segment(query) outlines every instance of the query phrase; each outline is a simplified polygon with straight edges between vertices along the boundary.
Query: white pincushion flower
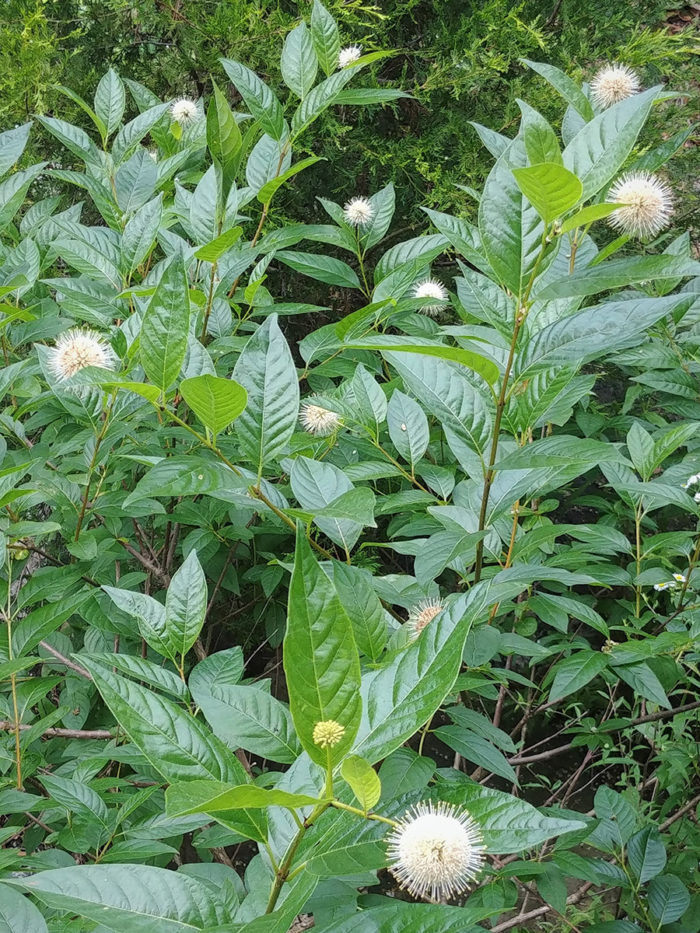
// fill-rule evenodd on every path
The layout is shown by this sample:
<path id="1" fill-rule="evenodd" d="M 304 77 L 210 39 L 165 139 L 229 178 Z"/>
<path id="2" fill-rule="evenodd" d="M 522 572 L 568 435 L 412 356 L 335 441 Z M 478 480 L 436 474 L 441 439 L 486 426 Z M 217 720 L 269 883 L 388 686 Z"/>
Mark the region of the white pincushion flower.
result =
<path id="1" fill-rule="evenodd" d="M 338 68 L 342 69 L 355 62 L 361 57 L 362 51 L 361 46 L 355 45 L 351 45 L 341 49 L 339 53 L 338 62 Z"/>
<path id="2" fill-rule="evenodd" d="M 444 608 L 444 604 L 438 599 L 430 599 L 422 600 L 410 610 L 407 623 L 411 631 L 413 638 L 416 638 L 423 630 Z"/>
<path id="3" fill-rule="evenodd" d="M 413 297 L 421 299 L 431 299 L 438 303 L 432 304 L 425 304 L 419 309 L 421 313 L 431 316 L 435 316 L 441 309 L 448 298 L 448 292 L 441 282 L 437 280 L 433 280 L 428 278 L 416 285 L 413 290 Z"/>
<path id="4" fill-rule="evenodd" d="M 669 224 L 672 212 L 672 196 L 670 188 L 657 177 L 646 172 L 624 174 L 611 188 L 608 197 L 609 201 L 623 204 L 609 215 L 610 225 L 631 236 L 640 237 L 652 237 Z"/>
<path id="5" fill-rule="evenodd" d="M 409 810 L 387 837 L 389 869 L 401 886 L 415 896 L 438 901 L 464 892 L 482 866 L 484 858 L 481 831 L 466 809 L 439 802 L 421 802 Z"/>
<path id="6" fill-rule="evenodd" d="M 374 215 L 374 209 L 370 201 L 364 197 L 355 197 L 346 203 L 344 207 L 344 215 L 345 219 L 350 225 L 358 227 L 364 226 L 369 223 Z"/>
<path id="7" fill-rule="evenodd" d="M 94 331 L 74 328 L 61 335 L 57 340 L 55 346 L 48 351 L 48 364 L 51 371 L 58 381 L 62 381 L 71 377 L 85 367 L 92 366 L 108 369 L 114 368 L 115 357 L 110 347 L 101 335 Z"/>
<path id="8" fill-rule="evenodd" d="M 300 420 L 304 428 L 307 432 L 317 436 L 326 436 L 332 433 L 340 427 L 341 421 L 340 417 L 337 413 L 310 402 L 303 403 L 300 415 Z"/>
<path id="9" fill-rule="evenodd" d="M 612 64 L 604 67 L 597 73 L 591 82 L 591 91 L 594 102 L 602 108 L 607 108 L 638 93 L 641 88 L 639 79 L 635 72 L 627 66 L 619 64 Z"/>
<path id="10" fill-rule="evenodd" d="M 181 124 L 187 124 L 195 120 L 198 114 L 197 106 L 195 102 L 187 98 L 182 98 L 175 101 L 171 107 L 171 114 L 174 120 Z"/>

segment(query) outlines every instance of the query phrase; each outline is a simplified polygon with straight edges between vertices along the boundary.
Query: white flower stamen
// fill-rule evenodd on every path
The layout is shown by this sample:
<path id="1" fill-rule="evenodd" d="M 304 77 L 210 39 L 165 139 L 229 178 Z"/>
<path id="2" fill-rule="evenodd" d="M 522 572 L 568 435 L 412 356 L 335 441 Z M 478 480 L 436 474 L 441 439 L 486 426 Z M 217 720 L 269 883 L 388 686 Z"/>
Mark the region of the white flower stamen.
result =
<path id="1" fill-rule="evenodd" d="M 190 123 L 196 119 L 198 114 L 197 106 L 195 102 L 187 98 L 182 98 L 175 101 L 171 107 L 171 114 L 173 119 L 182 125 Z"/>
<path id="2" fill-rule="evenodd" d="M 300 416 L 300 420 L 305 430 L 309 433 L 318 436 L 326 436 L 331 434 L 339 428 L 341 424 L 341 418 L 337 413 L 329 410 L 310 402 L 304 402 L 301 409 Z"/>
<path id="3" fill-rule="evenodd" d="M 448 298 L 448 293 L 446 289 L 440 281 L 428 278 L 415 285 L 413 291 L 413 297 L 420 299 L 432 299 L 434 303 L 422 305 L 419 309 L 421 313 L 431 316 L 437 315 L 444 305 Z"/>
<path id="4" fill-rule="evenodd" d="M 654 236 L 670 223 L 673 203 L 671 189 L 654 175 L 646 172 L 624 174 L 610 189 L 608 200 L 623 205 L 608 216 L 610 225 L 631 236 L 643 238 Z"/>
<path id="5" fill-rule="evenodd" d="M 115 364 L 115 356 L 110 346 L 101 335 L 94 331 L 74 328 L 59 336 L 54 347 L 48 350 L 48 366 L 57 381 L 62 381 L 71 377 L 85 367 L 92 366 L 108 369 L 113 369 Z"/>
<path id="6" fill-rule="evenodd" d="M 389 869 L 402 887 L 417 897 L 439 900 L 463 893 L 481 868 L 484 860 L 482 838 L 478 825 L 465 809 L 441 802 L 422 802 L 409 810 L 387 837 Z"/>
<path id="7" fill-rule="evenodd" d="M 361 57 L 362 49 L 360 45 L 351 45 L 341 49 L 338 58 L 338 68 L 342 69 L 355 62 Z"/>
<path id="8" fill-rule="evenodd" d="M 641 88 L 639 79 L 635 72 L 627 66 L 619 64 L 612 64 L 604 67 L 597 73 L 591 82 L 591 93 L 594 101 L 600 108 L 607 108 L 638 93 Z"/>
<path id="9" fill-rule="evenodd" d="M 374 215 L 374 209 L 370 201 L 364 197 L 355 197 L 346 203 L 344 207 L 344 215 L 346 222 L 352 226 L 361 227 L 366 225 L 370 222 Z"/>
<path id="10" fill-rule="evenodd" d="M 412 638 L 417 638 L 426 626 L 444 609 L 444 605 L 441 600 L 432 598 L 430 599 L 422 600 L 410 610 L 407 623 L 412 634 Z"/>

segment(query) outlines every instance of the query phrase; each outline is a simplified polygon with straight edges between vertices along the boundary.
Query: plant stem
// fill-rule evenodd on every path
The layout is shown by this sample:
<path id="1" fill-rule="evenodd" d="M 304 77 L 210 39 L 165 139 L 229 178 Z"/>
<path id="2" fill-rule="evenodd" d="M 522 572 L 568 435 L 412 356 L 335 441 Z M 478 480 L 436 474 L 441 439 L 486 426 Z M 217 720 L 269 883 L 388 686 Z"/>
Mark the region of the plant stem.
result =
<path id="1" fill-rule="evenodd" d="M 318 805 L 311 814 L 304 822 L 291 842 L 283 860 L 275 874 L 275 879 L 268 902 L 265 914 L 272 913 L 277 903 L 283 885 L 289 875 L 292 862 L 299 846 L 307 830 L 313 823 L 329 806 L 328 801 Z"/>
<path id="2" fill-rule="evenodd" d="M 109 425 L 109 421 L 117 396 L 117 390 L 115 389 L 112 394 L 108 409 L 105 415 L 104 421 L 99 433 L 96 438 L 93 454 L 88 468 L 87 479 L 77 523 L 74 540 L 78 542 L 87 508 L 92 478 L 92 474 L 96 465 L 101 445 L 106 435 Z"/>

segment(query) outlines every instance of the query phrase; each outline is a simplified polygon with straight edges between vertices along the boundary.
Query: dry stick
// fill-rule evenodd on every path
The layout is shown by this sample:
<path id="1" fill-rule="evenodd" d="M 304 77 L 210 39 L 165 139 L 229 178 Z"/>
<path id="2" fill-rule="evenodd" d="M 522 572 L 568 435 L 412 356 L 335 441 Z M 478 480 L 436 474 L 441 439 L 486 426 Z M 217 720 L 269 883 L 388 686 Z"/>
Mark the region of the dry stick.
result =
<path id="1" fill-rule="evenodd" d="M 659 831 L 662 832 L 669 828 L 673 823 L 695 807 L 700 801 L 700 793 L 683 806 L 674 814 L 662 823 L 659 827 Z"/>
<path id="2" fill-rule="evenodd" d="M 491 928 L 491 933 L 503 933 L 523 923 L 542 916 L 554 910 L 548 905 L 521 914 L 496 926 Z M 593 885 L 593 882 L 587 882 L 576 892 L 568 897 L 566 901 L 567 906 L 575 904 L 582 900 Z"/>
<path id="3" fill-rule="evenodd" d="M 77 730 L 51 727 L 42 732 L 42 737 L 58 737 L 71 739 L 92 740 L 110 740 L 115 738 L 114 734 L 106 730 Z M 8 720 L 0 720 L 0 731 L 15 731 L 15 723 Z M 29 724 L 18 724 L 19 731 L 27 731 L 35 727 Z"/>
<path id="4" fill-rule="evenodd" d="M 624 729 L 647 723 L 665 720 L 674 716 L 700 708 L 700 701 L 696 701 L 668 710 L 662 710 L 639 717 L 611 730 L 606 730 L 606 734 L 623 731 Z M 508 760 L 510 764 L 525 764 L 548 759 L 570 750 L 573 746 L 569 743 L 531 756 L 516 755 Z M 543 705 L 539 710 L 545 709 Z"/>
<path id="5" fill-rule="evenodd" d="M 92 679 L 88 671 L 65 656 L 47 642 L 42 640 L 39 645 L 52 655 L 59 661 L 75 673 L 91 681 Z"/>

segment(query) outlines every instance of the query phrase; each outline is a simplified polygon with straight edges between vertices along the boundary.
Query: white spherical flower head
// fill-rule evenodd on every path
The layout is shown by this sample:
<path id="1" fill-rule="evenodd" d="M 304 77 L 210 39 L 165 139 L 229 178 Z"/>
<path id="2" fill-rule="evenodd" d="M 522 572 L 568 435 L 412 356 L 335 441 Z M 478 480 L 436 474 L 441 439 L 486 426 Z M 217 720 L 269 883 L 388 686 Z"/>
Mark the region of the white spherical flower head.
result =
<path id="1" fill-rule="evenodd" d="M 188 98 L 182 98 L 175 101 L 171 107 L 171 114 L 174 120 L 181 124 L 188 124 L 195 120 L 198 114 L 196 103 Z"/>
<path id="2" fill-rule="evenodd" d="M 639 79 L 635 72 L 625 65 L 613 64 L 604 67 L 597 73 L 591 82 L 591 91 L 594 102 L 602 108 L 607 108 L 638 93 L 641 88 Z"/>
<path id="3" fill-rule="evenodd" d="M 407 623 L 411 631 L 413 638 L 416 638 L 423 630 L 444 608 L 444 604 L 438 599 L 430 599 L 422 600 L 410 610 Z"/>
<path id="4" fill-rule="evenodd" d="M 305 402 L 302 406 L 300 416 L 300 420 L 305 430 L 309 433 L 318 436 L 326 436 L 337 430 L 341 424 L 340 416 L 335 412 L 329 410 L 310 402 Z"/>
<path id="5" fill-rule="evenodd" d="M 374 209 L 370 201 L 364 197 L 355 197 L 346 203 L 344 207 L 344 216 L 346 221 L 351 225 L 357 227 L 361 227 L 366 225 L 370 222 L 374 215 Z"/>
<path id="6" fill-rule="evenodd" d="M 74 328 L 61 335 L 57 340 L 55 346 L 49 350 L 49 366 L 52 373 L 59 382 L 71 377 L 85 367 L 92 366 L 108 369 L 114 369 L 115 357 L 110 347 L 101 335 L 91 330 L 85 330 Z"/>
<path id="7" fill-rule="evenodd" d="M 409 811 L 387 837 L 388 847 L 389 869 L 402 887 L 417 897 L 439 900 L 463 893 L 481 868 L 484 862 L 482 837 L 478 826 L 465 809 L 442 802 L 421 802 Z"/>
<path id="8" fill-rule="evenodd" d="M 351 45 L 341 49 L 339 53 L 338 62 L 338 68 L 342 69 L 355 62 L 361 57 L 362 51 L 361 46 L 355 45 Z"/>
<path id="9" fill-rule="evenodd" d="M 623 205 L 608 216 L 610 225 L 631 236 L 645 238 L 654 236 L 670 223 L 673 200 L 670 188 L 657 177 L 646 172 L 624 174 L 610 189 L 608 200 Z"/>
<path id="10" fill-rule="evenodd" d="M 441 282 L 437 280 L 426 279 L 414 286 L 413 293 L 414 297 L 420 299 L 431 299 L 436 303 L 425 304 L 419 309 L 421 313 L 431 316 L 437 315 L 448 298 L 448 292 Z"/>

